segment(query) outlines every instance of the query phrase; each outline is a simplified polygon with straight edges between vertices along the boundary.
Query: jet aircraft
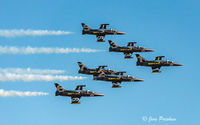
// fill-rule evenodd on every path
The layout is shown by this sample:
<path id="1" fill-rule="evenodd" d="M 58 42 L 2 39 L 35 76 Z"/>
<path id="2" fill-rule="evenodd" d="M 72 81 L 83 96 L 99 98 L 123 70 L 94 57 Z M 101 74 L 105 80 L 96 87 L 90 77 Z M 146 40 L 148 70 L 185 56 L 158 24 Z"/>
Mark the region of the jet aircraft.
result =
<path id="1" fill-rule="evenodd" d="M 97 41 L 98 42 L 105 42 L 104 39 L 105 35 L 122 35 L 127 33 L 117 31 L 115 30 L 110 29 L 106 29 L 108 24 L 101 24 L 100 28 L 98 29 L 92 29 L 86 25 L 87 24 L 82 23 L 83 30 L 82 31 L 82 35 L 88 34 L 89 35 L 96 35 Z"/>
<path id="2" fill-rule="evenodd" d="M 120 82 L 132 82 L 136 81 L 134 82 L 144 81 L 144 80 L 132 77 L 133 76 L 126 76 L 122 73 L 121 75 L 107 75 L 102 71 L 99 72 L 101 73 L 97 76 L 93 76 L 93 80 L 105 81 L 112 82 L 112 88 L 121 88 L 120 84 L 122 83 Z"/>
<path id="3" fill-rule="evenodd" d="M 136 65 L 137 66 L 148 66 L 152 68 L 152 73 L 159 73 L 161 72 L 160 69 L 162 66 L 183 66 L 183 64 L 175 63 L 171 61 L 167 60 L 168 61 L 163 61 L 162 58 L 166 57 L 164 56 L 158 56 L 154 59 L 156 60 L 148 61 L 142 57 L 138 54 L 136 54 L 137 60 L 138 58 Z"/>
<path id="4" fill-rule="evenodd" d="M 127 73 L 125 72 L 117 72 L 113 70 L 109 69 L 105 69 L 106 66 L 107 68 L 107 65 L 103 65 L 98 67 L 99 68 L 91 69 L 87 68 L 82 62 L 78 62 L 78 64 L 80 68 L 78 72 L 78 73 L 82 74 L 91 75 L 98 75 L 99 73 L 99 71 L 103 70 L 105 74 L 112 75 L 119 75 L 123 73 Z"/>
<path id="5" fill-rule="evenodd" d="M 80 104 L 80 98 L 83 97 L 88 97 L 101 96 L 105 96 L 102 94 L 96 93 L 92 91 L 88 90 L 86 91 L 82 90 L 84 86 L 85 87 L 87 86 L 85 85 L 78 85 L 75 90 L 66 90 L 61 86 L 57 83 L 55 83 L 55 84 L 57 91 L 55 92 L 55 96 L 66 96 L 71 97 L 71 104 Z"/>
<path id="6" fill-rule="evenodd" d="M 124 53 L 124 57 L 125 59 L 129 59 L 133 58 L 132 55 L 133 52 L 152 52 L 155 50 L 144 48 L 145 47 L 133 46 L 137 43 L 135 42 L 129 42 L 127 46 L 123 46 L 121 47 L 114 43 L 114 42 L 110 40 L 108 41 L 110 45 L 109 52 L 120 52 Z"/>

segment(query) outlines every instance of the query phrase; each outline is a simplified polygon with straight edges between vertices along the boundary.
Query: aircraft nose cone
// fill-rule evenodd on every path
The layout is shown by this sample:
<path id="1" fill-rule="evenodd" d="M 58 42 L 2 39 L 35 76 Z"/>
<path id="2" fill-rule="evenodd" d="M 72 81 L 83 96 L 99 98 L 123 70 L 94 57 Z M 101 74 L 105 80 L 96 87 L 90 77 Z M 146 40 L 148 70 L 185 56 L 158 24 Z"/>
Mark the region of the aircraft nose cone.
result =
<path id="1" fill-rule="evenodd" d="M 132 81 L 139 82 L 145 81 L 142 79 L 134 78 L 134 80 Z"/>
<path id="2" fill-rule="evenodd" d="M 96 93 L 93 95 L 98 96 L 105 96 L 102 94 Z"/>
<path id="3" fill-rule="evenodd" d="M 117 32 L 118 35 L 123 35 L 127 33 L 124 32 Z"/>
<path id="4" fill-rule="evenodd" d="M 183 66 L 183 64 L 175 63 L 173 63 L 173 66 Z"/>
<path id="5" fill-rule="evenodd" d="M 154 50 L 150 49 L 145 49 L 145 52 L 154 52 Z"/>

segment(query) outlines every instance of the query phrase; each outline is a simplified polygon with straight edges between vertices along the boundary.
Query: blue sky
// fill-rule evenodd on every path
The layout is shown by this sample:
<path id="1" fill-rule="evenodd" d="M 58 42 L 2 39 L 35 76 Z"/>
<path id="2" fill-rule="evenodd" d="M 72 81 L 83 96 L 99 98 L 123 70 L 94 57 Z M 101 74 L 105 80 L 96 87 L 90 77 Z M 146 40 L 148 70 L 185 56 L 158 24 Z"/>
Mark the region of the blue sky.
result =
<path id="1" fill-rule="evenodd" d="M 22 47 L 26 46 L 37 47 L 53 47 L 76 48 L 89 48 L 103 50 L 106 52 L 95 53 L 46 54 L 20 55 L 4 54 L 0 54 L 1 61 L 0 62 L 1 68 L 25 68 L 29 67 L 35 69 L 54 69 L 67 70 L 66 75 L 79 76 L 85 76 L 77 74 L 78 70 L 77 61 L 81 61 L 89 67 L 95 67 L 99 65 L 107 65 L 112 69 L 124 71 L 129 75 L 146 80 L 140 83 L 122 83 L 122 89 L 111 89 L 111 83 L 106 82 L 92 81 L 92 76 L 86 76 L 88 79 L 76 81 L 65 81 L 59 82 L 65 89 L 73 89 L 80 84 L 87 84 L 88 89 L 104 94 L 104 97 L 94 98 L 81 98 L 81 105 L 70 105 L 70 98 L 60 97 L 55 97 L 55 88 L 53 84 L 55 81 L 48 82 L 44 81 L 22 82 L 24 81 L 8 82 L 0 82 L 0 88 L 5 90 L 28 91 L 38 91 L 50 93 L 48 96 L 24 97 L 0 97 L 0 120 L 1 125 L 42 125 L 46 124 L 51 125 L 58 124 L 62 125 L 71 124 L 77 124 L 88 125 L 93 124 L 98 125 L 147 124 L 158 125 L 162 124 L 171 125 L 178 125 L 199 124 L 200 109 L 199 108 L 200 102 L 198 98 L 200 86 L 199 83 L 199 35 L 200 23 L 199 10 L 199 1 L 195 0 L 169 0 L 165 1 L 159 0 L 142 1 L 136 0 L 121 0 L 113 1 L 103 0 L 99 1 L 89 0 L 42 0 L 44 1 L 26 0 L 15 1 L 7 0 L 0 0 L 0 29 L 21 29 L 44 30 L 60 30 L 73 32 L 73 34 L 56 36 L 29 36 L 9 38 L 0 37 L 0 46 L 13 46 Z M 168 59 L 185 65 L 182 67 L 164 67 L 161 74 L 152 74 L 150 68 L 142 67 L 136 67 L 136 59 L 124 60 L 122 54 L 108 52 L 109 46 L 107 42 L 103 43 L 97 43 L 95 36 L 81 35 L 81 25 L 82 21 L 91 27 L 97 28 L 102 23 L 109 23 L 111 28 L 128 33 L 127 35 L 119 36 L 106 36 L 106 41 L 110 39 L 120 45 L 126 45 L 130 41 L 137 41 L 138 45 L 153 49 L 155 53 L 140 53 L 147 59 L 153 59 L 157 56 L 163 55 Z M 143 116 L 152 117 L 156 118 L 160 116 L 176 118 L 176 122 L 146 122 L 142 120 Z"/>

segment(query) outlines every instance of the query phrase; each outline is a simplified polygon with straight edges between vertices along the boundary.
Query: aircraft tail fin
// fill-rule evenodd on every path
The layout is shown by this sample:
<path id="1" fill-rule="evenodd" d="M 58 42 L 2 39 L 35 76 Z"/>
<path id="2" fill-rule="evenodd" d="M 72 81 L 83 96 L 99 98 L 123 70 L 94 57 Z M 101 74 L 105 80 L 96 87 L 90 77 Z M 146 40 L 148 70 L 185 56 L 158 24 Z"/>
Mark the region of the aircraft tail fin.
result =
<path id="1" fill-rule="evenodd" d="M 141 56 L 138 54 L 136 54 L 137 60 L 137 62 L 146 62 L 148 60 L 146 60 Z"/>
<path id="2" fill-rule="evenodd" d="M 64 88 L 57 83 L 54 83 L 56 88 L 58 92 L 64 92 L 66 90 Z"/>
<path id="3" fill-rule="evenodd" d="M 118 45 L 112 41 L 110 40 L 108 40 L 108 41 L 110 45 L 110 47 L 114 48 L 118 47 Z"/>
<path id="4" fill-rule="evenodd" d="M 81 63 L 83 62 L 78 62 L 78 64 L 80 68 L 80 70 L 84 71 L 82 70 L 88 70 L 88 68 L 83 64 Z"/>
<path id="5" fill-rule="evenodd" d="M 83 30 L 88 30 L 92 29 L 85 24 L 83 23 L 81 24 L 83 28 Z"/>

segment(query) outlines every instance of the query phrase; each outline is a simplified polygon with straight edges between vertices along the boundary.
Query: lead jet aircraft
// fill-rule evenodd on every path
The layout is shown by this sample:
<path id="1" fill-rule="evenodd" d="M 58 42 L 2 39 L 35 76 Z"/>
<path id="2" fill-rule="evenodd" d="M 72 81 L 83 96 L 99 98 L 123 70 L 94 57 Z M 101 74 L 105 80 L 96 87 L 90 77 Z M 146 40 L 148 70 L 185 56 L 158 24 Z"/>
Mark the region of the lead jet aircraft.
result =
<path id="1" fill-rule="evenodd" d="M 97 67 L 99 68 L 91 69 L 87 68 L 82 62 L 78 62 L 78 64 L 80 68 L 78 72 L 78 73 L 82 74 L 91 75 L 98 75 L 100 72 L 99 71 L 103 70 L 105 74 L 112 75 L 119 75 L 123 73 L 127 73 L 125 72 L 117 72 L 113 70 L 109 69 L 106 69 L 104 68 L 108 66 L 104 65 Z"/>
<path id="2" fill-rule="evenodd" d="M 152 73 L 159 73 L 161 72 L 160 69 L 162 66 L 183 66 L 183 64 L 175 63 L 171 61 L 167 60 L 168 61 L 163 61 L 162 58 L 166 57 L 164 56 L 158 56 L 154 59 L 156 60 L 148 61 L 142 57 L 138 54 L 136 54 L 137 60 L 138 58 L 136 65 L 137 66 L 148 66 L 152 68 Z"/>
<path id="3" fill-rule="evenodd" d="M 89 90 L 86 91 L 82 90 L 84 86 L 85 87 L 87 86 L 85 85 L 78 85 L 75 90 L 66 90 L 61 86 L 57 83 L 55 83 L 55 84 L 57 91 L 55 92 L 55 96 L 66 96 L 71 97 L 71 104 L 80 104 L 80 98 L 83 97 L 88 97 L 101 96 L 105 96 L 102 94 L 96 93 Z"/>
<path id="4" fill-rule="evenodd" d="M 132 55 L 133 52 L 152 52 L 155 50 L 144 48 L 145 47 L 133 46 L 137 43 L 135 42 L 129 42 L 127 46 L 123 46 L 121 47 L 114 43 L 113 41 L 109 40 L 108 41 L 110 45 L 109 52 L 120 52 L 124 53 L 124 57 L 125 59 L 129 59 L 133 58 Z"/>
<path id="5" fill-rule="evenodd" d="M 105 42 L 104 39 L 105 35 L 122 35 L 127 33 L 117 31 L 115 30 L 110 29 L 106 29 L 107 25 L 110 25 L 108 24 L 101 24 L 101 25 L 99 29 L 92 29 L 86 25 L 87 24 L 82 23 L 83 30 L 82 31 L 82 35 L 88 34 L 89 35 L 96 35 L 97 41 L 98 42 Z"/>
<path id="6" fill-rule="evenodd" d="M 112 88 L 121 88 L 120 84 L 122 83 L 120 82 L 137 82 L 144 81 L 144 80 L 132 77 L 133 76 L 126 76 L 122 73 L 121 75 L 107 75 L 102 71 L 99 72 L 101 73 L 97 76 L 93 76 L 93 80 L 105 81 L 112 82 Z"/>

